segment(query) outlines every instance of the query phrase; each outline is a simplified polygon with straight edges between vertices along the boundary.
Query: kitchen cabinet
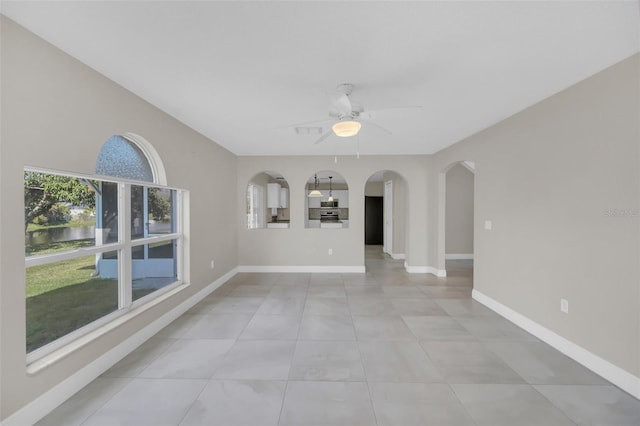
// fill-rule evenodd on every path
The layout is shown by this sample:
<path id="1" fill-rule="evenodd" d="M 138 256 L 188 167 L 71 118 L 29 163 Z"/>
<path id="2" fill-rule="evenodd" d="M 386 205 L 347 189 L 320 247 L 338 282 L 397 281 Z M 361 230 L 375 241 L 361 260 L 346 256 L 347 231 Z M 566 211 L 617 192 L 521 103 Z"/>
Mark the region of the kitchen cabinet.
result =
<path id="1" fill-rule="evenodd" d="M 309 228 L 320 228 L 321 226 L 320 220 L 317 220 L 311 219 L 307 222 L 309 222 Z"/>
<path id="2" fill-rule="evenodd" d="M 277 183 L 267 183 L 267 208 L 280 208 L 281 190 L 281 185 Z"/>
<path id="3" fill-rule="evenodd" d="M 320 204 L 321 200 L 325 199 L 324 192 L 322 197 L 308 197 L 308 207 L 311 208 L 320 208 Z M 308 193 L 310 192 L 312 191 L 308 191 Z"/>

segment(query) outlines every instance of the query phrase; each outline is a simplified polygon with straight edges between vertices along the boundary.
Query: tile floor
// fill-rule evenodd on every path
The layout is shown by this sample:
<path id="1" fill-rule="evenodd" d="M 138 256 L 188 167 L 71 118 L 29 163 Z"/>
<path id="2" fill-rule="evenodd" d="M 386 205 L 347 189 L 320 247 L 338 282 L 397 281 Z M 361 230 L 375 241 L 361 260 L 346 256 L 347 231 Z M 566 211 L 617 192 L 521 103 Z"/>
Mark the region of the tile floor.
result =
<path id="1" fill-rule="evenodd" d="M 445 279 L 405 273 L 401 261 L 394 261 L 382 254 L 380 247 L 367 247 L 367 274 L 239 274 L 39 422 L 38 425 L 208 425 L 482 425 L 531 426 L 575 425 L 640 426 L 640 402 L 471 299 L 472 268 L 467 260 L 448 263 L 449 277 Z"/>

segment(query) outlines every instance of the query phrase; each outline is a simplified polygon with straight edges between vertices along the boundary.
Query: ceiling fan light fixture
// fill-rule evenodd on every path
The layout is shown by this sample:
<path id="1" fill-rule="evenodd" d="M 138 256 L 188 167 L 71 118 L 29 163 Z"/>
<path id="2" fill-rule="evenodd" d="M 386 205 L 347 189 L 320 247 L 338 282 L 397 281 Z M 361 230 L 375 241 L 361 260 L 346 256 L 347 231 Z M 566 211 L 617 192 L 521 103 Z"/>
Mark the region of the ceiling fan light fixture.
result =
<path id="1" fill-rule="evenodd" d="M 341 121 L 335 123 L 332 127 L 332 129 L 335 134 L 340 137 L 349 137 L 357 135 L 361 127 L 361 123 L 357 121 L 349 120 Z"/>

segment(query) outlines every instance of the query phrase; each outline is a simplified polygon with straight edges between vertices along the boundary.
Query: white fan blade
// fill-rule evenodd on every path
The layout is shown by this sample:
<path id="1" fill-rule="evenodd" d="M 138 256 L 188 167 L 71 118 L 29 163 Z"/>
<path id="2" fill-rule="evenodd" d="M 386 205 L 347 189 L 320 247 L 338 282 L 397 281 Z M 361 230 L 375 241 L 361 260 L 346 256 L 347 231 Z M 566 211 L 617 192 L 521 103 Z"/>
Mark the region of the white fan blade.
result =
<path id="1" fill-rule="evenodd" d="M 342 117 L 350 115 L 352 111 L 352 106 L 348 96 L 342 93 L 333 98 L 329 109 L 330 115 L 333 116 Z"/>
<path id="2" fill-rule="evenodd" d="M 318 144 L 322 142 L 328 138 L 334 132 L 330 129 L 322 135 L 319 139 L 314 142 L 314 145 Z"/>
<path id="3" fill-rule="evenodd" d="M 367 124 L 377 128 L 380 130 L 381 130 L 389 135 L 392 135 L 392 132 L 389 130 L 377 124 L 372 121 L 364 119 L 365 120 L 360 120 L 363 122 Z"/>

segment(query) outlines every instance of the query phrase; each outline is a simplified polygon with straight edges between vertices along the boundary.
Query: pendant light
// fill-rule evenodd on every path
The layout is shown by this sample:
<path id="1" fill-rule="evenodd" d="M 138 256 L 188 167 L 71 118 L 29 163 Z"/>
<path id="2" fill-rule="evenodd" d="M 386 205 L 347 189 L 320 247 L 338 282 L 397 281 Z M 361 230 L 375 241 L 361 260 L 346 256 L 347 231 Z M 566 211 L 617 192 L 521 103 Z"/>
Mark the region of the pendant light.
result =
<path id="1" fill-rule="evenodd" d="M 321 197 L 322 195 L 320 191 L 318 189 L 318 181 L 317 174 L 315 174 L 314 177 L 314 190 L 311 191 L 308 195 L 308 197 Z"/>
<path id="2" fill-rule="evenodd" d="M 329 176 L 330 184 L 330 189 L 328 201 L 330 202 L 334 201 L 334 200 L 332 196 L 332 176 Z"/>

